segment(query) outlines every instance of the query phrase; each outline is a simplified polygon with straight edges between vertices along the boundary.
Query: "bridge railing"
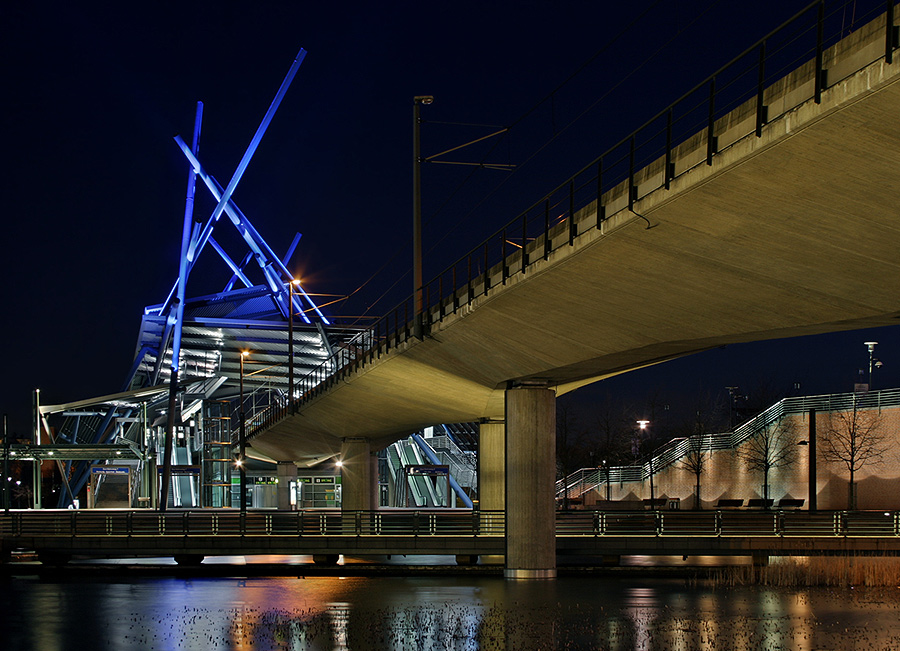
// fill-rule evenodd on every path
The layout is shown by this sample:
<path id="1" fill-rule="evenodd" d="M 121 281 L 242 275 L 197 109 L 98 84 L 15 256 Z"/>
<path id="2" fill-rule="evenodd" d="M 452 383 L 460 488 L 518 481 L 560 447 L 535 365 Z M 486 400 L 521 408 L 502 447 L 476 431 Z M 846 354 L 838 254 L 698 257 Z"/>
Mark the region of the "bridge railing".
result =
<path id="1" fill-rule="evenodd" d="M 162 513 L 151 511 L 102 510 L 32 511 L 0 513 L 0 535 L 3 539 L 42 538 L 202 537 L 206 538 L 252 536 L 309 537 L 407 537 L 430 536 L 457 537 L 501 537 L 505 535 L 505 515 L 502 511 L 446 510 L 353 511 L 309 510 L 293 512 L 251 511 L 242 516 L 239 511 L 191 511 Z M 900 538 L 900 512 L 823 511 L 817 512 L 778 510 L 742 511 L 577 511 L 556 513 L 556 536 L 679 537 L 809 537 Z"/>
<path id="2" fill-rule="evenodd" d="M 601 229 L 611 215 L 626 210 L 641 218 L 636 203 L 653 191 L 667 190 L 687 172 L 701 165 L 712 166 L 717 156 L 735 142 L 749 136 L 761 137 L 765 125 L 810 99 L 820 103 L 822 91 L 880 58 L 891 63 L 898 44 L 894 0 L 819 0 L 812 3 L 607 150 L 427 282 L 419 290 L 384 315 L 352 346 L 344 347 L 299 381 L 298 405 L 316 397 L 359 367 L 414 338 L 424 337 L 435 324 L 467 307 L 475 300 L 549 259 L 556 249 L 573 245 L 577 237 L 593 229 Z M 847 24 L 849 14 L 855 16 L 852 26 Z"/>
<path id="3" fill-rule="evenodd" d="M 238 511 L 222 510 L 187 510 L 180 512 L 161 512 L 145 510 L 104 510 L 12 511 L 8 514 L 0 514 L 0 537 L 9 538 L 62 536 L 119 537 L 197 536 L 202 537 L 246 536 L 283 536 L 306 537 L 342 536 L 503 536 L 505 531 L 504 513 L 500 511 L 456 510 L 436 511 L 400 510 L 356 511 L 318 510 L 311 509 L 298 511 L 249 511 L 243 515 Z"/>

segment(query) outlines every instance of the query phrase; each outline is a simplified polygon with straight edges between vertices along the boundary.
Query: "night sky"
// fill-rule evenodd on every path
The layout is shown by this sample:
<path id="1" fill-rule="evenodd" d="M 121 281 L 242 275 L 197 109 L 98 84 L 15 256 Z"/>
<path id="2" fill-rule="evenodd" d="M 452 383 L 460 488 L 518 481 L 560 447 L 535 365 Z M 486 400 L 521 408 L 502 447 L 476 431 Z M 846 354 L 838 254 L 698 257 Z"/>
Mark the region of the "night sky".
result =
<path id="1" fill-rule="evenodd" d="M 585 1 L 318 3 L 300 1 L 105 3 L 11 1 L 0 9 L 3 62 L 3 330 L 6 347 L 0 409 L 10 415 L 10 429 L 24 436 L 30 428 L 31 389 L 40 386 L 44 404 L 68 401 L 119 391 L 133 357 L 142 307 L 163 301 L 175 278 L 188 166 L 171 137 L 190 139 L 196 100 L 206 103 L 199 159 L 225 186 L 300 46 L 309 52 L 233 199 L 280 255 L 298 230 L 304 235 L 291 264 L 309 291 L 346 296 L 371 281 L 329 313 L 337 315 L 383 314 L 410 292 L 412 97 L 433 94 L 436 103 L 423 108 L 422 153 L 428 155 L 490 133 L 495 127 L 446 125 L 440 122 L 511 126 L 509 133 L 453 155 L 447 159 L 518 164 L 516 173 L 431 164 L 423 168 L 425 276 L 430 277 L 802 7 L 807 0 L 616 2 Z M 695 391 L 722 392 L 726 385 L 750 387 L 765 381 L 787 392 L 799 381 L 801 394 L 850 390 L 868 359 L 863 341 L 878 339 L 879 387 L 900 384 L 900 345 L 895 328 L 730 347 L 713 351 L 589 387 L 574 394 L 584 404 L 607 395 L 637 404 L 651 391 L 664 393 L 666 402 L 688 400 Z M 189 296 L 220 290 L 231 274 L 209 248 L 189 281 Z M 235 258 L 243 254 L 224 219 L 215 232 Z M 199 183 L 196 215 L 208 216 L 214 204 Z"/>

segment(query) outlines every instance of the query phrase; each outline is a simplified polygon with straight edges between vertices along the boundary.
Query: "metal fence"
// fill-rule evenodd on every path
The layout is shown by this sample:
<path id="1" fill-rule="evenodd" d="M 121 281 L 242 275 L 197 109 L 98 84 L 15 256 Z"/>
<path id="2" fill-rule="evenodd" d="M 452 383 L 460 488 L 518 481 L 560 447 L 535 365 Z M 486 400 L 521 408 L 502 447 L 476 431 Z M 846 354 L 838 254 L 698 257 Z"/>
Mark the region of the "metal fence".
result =
<path id="1" fill-rule="evenodd" d="M 327 510 L 308 510 L 293 512 L 249 512 L 243 516 L 238 512 L 201 510 L 176 513 L 133 510 L 53 511 L 16 511 L 0 515 L 0 534 L 4 539 L 35 538 L 87 538 L 190 537 L 207 538 L 253 536 L 268 537 L 408 537 L 431 536 L 456 537 L 501 537 L 505 535 L 505 516 L 503 512 L 469 510 L 427 511 L 413 510 L 344 512 Z M 662 511 L 581 511 L 556 513 L 556 535 L 566 537 L 592 536 L 649 537 L 802 537 L 900 538 L 900 512 L 821 511 L 817 512 L 780 510 L 740 511 L 717 510 L 696 512 Z"/>
<path id="2" fill-rule="evenodd" d="M 248 511 L 244 516 L 238 511 L 187 510 L 180 512 L 161 512 L 145 510 L 110 510 L 12 511 L 8 514 L 0 514 L 0 535 L 11 538 L 61 536 L 137 537 L 178 536 L 216 537 L 239 536 L 283 536 L 306 537 L 341 536 L 504 536 L 504 513 L 499 511 L 454 510 L 434 511 L 403 510 L 363 511 L 309 510 L 289 512 Z"/>

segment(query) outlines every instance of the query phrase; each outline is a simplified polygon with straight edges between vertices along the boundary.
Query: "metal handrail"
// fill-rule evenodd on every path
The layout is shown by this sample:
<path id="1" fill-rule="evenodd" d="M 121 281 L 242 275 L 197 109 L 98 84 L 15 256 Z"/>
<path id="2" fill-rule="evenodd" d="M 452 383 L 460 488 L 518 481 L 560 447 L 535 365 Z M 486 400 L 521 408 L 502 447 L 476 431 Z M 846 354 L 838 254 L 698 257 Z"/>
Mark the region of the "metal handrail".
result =
<path id="1" fill-rule="evenodd" d="M 145 509 L 129 510 L 69 510 L 14 510 L 0 516 L 0 538 L 97 536 L 102 537 L 153 537 L 164 536 L 227 537 L 251 535 L 306 537 L 341 536 L 503 536 L 505 531 L 504 512 L 461 509 L 348 511 L 313 509 L 294 511 L 250 510 L 243 515 L 237 510 L 193 510 L 158 512 Z"/>
<path id="2" fill-rule="evenodd" d="M 702 435 L 700 450 L 705 453 L 717 450 L 735 449 L 742 443 L 767 427 L 788 415 L 808 412 L 812 408 L 820 412 L 845 411 L 856 409 L 879 409 L 900 406 L 900 389 L 895 388 L 862 393 L 854 392 L 784 398 L 752 418 L 740 424 L 732 431 L 706 434 Z M 614 467 L 609 469 L 610 481 L 645 481 L 649 476 L 651 466 L 654 474 L 684 458 L 691 449 L 690 438 L 678 438 L 668 442 L 656 450 L 639 466 Z M 569 497 L 577 497 L 606 483 L 606 470 L 583 468 L 556 482 L 557 499 L 562 499 L 568 486 Z M 595 483 L 585 482 L 582 478 L 594 472 Z M 572 486 L 578 486 L 582 489 L 580 493 L 572 494 Z M 622 478 L 627 474 L 629 479 Z"/>
<path id="3" fill-rule="evenodd" d="M 303 537 L 501 537 L 505 535 L 505 515 L 503 511 L 447 510 L 340 511 L 311 509 L 291 512 L 269 511 L 249 511 L 244 515 L 237 511 L 215 510 L 160 512 L 145 510 L 17 510 L 0 514 L 0 537 L 11 542 L 38 538 L 44 542 L 56 538 L 171 538 Z M 752 511 L 588 511 L 558 512 L 555 517 L 557 537 L 737 537 L 870 538 L 900 538 L 900 511 L 803 511 L 775 509 Z"/>

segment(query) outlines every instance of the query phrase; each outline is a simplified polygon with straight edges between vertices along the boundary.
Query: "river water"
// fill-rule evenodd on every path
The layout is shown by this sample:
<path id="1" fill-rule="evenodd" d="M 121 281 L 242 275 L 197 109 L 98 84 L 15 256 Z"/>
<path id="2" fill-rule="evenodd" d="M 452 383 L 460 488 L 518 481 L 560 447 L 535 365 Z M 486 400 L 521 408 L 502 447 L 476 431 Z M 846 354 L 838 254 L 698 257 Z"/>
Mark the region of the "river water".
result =
<path id="1" fill-rule="evenodd" d="M 719 588 L 691 585 L 683 579 L 654 579 L 630 573 L 617 578 L 567 577 L 549 581 L 507 581 L 499 577 L 304 577 L 240 578 L 237 566 L 234 578 L 137 578 L 122 574 L 34 575 L 23 574 L 0 581 L 0 648 L 21 651 L 121 649 L 255 649 L 467 649 L 602 649 L 623 650 L 764 649 L 900 649 L 900 589 L 793 589 L 758 587 Z"/>

